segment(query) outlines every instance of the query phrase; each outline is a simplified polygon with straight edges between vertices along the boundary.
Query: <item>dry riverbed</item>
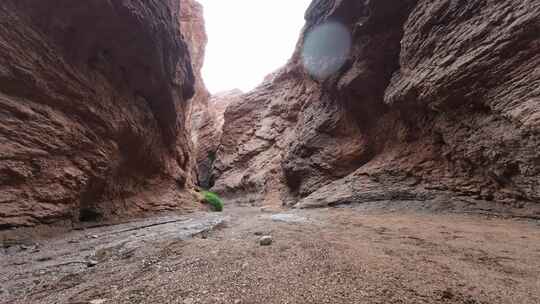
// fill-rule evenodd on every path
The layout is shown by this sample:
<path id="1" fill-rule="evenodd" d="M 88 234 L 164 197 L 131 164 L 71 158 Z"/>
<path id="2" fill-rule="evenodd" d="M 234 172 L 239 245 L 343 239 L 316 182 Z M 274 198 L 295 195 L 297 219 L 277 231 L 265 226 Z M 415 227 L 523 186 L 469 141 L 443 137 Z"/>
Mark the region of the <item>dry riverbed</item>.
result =
<path id="1" fill-rule="evenodd" d="M 540 303 L 540 224 L 536 221 L 490 218 L 484 216 L 409 212 L 376 211 L 363 208 L 344 208 L 284 211 L 280 213 L 262 212 L 259 208 L 235 207 L 220 213 L 162 217 L 113 226 L 74 231 L 52 239 L 29 240 L 22 244 L 4 244 L 0 257 L 0 303 L 48 304 L 173 303 L 187 304 L 204 303 L 376 303 Z M 259 238 L 271 234 L 273 241 L 270 246 L 260 246 Z"/>

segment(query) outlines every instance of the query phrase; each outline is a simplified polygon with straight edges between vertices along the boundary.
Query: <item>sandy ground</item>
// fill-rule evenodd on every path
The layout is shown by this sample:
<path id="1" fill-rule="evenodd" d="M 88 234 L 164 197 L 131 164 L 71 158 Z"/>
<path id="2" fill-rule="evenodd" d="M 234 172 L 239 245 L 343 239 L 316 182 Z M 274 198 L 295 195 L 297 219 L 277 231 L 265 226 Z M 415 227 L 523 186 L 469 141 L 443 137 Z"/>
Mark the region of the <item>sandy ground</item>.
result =
<path id="1" fill-rule="evenodd" d="M 142 222 L 72 232 L 50 240 L 31 241 L 5 248 L 0 257 L 0 303 L 68 303 L 72 304 L 145 303 L 379 303 L 540 303 L 540 222 L 494 218 L 471 215 L 376 211 L 354 208 L 283 211 L 287 215 L 262 212 L 259 208 L 235 207 L 222 214 L 195 214 L 188 218 L 176 217 L 153 219 Z M 273 245 L 259 246 L 260 234 L 273 236 Z"/>

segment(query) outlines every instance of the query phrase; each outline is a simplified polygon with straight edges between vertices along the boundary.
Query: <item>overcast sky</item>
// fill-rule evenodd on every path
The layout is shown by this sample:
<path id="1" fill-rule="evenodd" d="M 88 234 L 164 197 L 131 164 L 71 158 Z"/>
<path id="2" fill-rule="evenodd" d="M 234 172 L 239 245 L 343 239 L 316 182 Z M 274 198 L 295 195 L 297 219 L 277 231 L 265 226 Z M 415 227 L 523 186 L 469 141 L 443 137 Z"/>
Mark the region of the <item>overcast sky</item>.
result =
<path id="1" fill-rule="evenodd" d="M 261 82 L 266 75 L 284 65 L 291 56 L 304 23 L 304 13 L 312 0 L 198 0 L 204 7 L 207 34 L 209 39 L 203 71 L 203 77 L 207 87 L 211 93 L 238 88 L 245 92 L 252 89 Z"/>

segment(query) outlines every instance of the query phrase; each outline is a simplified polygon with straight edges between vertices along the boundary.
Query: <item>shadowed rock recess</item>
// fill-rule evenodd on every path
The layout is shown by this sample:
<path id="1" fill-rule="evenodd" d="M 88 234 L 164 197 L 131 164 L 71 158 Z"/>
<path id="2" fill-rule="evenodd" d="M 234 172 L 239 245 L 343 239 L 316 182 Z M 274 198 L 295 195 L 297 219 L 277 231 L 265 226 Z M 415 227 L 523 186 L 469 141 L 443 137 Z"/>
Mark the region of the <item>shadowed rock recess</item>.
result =
<path id="1" fill-rule="evenodd" d="M 193 163 L 188 121 L 190 110 L 189 98 L 194 95 L 195 79 L 187 43 L 182 34 L 180 14 L 186 4 L 174 0 L 152 1 L 141 0 L 89 1 L 55 0 L 51 1 L 7 0 L 0 4 L 0 228 L 28 226 L 65 220 L 93 220 L 103 217 L 135 214 L 141 212 L 176 209 L 195 201 L 188 190 L 193 188 L 191 170 Z"/>
<path id="2" fill-rule="evenodd" d="M 221 142 L 215 166 L 216 183 L 214 189 L 228 199 L 241 203 L 285 205 L 310 207 L 369 202 L 409 204 L 416 206 L 467 211 L 508 212 L 529 216 L 540 216 L 540 54 L 540 2 L 527 0 L 507 1 L 410 0 L 400 1 L 314 0 L 305 16 L 306 24 L 292 59 L 284 68 L 268 77 L 267 81 L 227 107 Z M 303 51 L 306 36 L 316 28 L 327 23 L 338 24 L 350 33 L 351 45 L 343 64 L 335 73 L 321 77 L 307 73 Z M 322 66 L 332 65 L 324 55 L 310 54 Z"/>

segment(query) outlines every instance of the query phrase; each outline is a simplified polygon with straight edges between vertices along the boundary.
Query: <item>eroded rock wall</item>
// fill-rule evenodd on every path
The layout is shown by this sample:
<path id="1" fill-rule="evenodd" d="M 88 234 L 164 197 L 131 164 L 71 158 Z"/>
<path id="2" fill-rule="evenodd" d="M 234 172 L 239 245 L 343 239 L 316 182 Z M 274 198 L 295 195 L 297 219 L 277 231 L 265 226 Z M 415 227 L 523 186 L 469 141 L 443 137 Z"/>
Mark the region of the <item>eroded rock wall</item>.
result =
<path id="1" fill-rule="evenodd" d="M 182 31 L 188 43 L 193 64 L 195 79 L 195 94 L 191 101 L 192 105 L 189 117 L 191 132 L 191 138 L 194 145 L 194 153 L 192 171 L 193 178 L 196 185 L 206 189 L 210 188 L 213 184 L 213 179 L 212 174 L 215 157 L 216 152 L 218 148 L 222 131 L 224 112 L 228 104 L 237 98 L 243 93 L 239 90 L 233 90 L 211 95 L 205 86 L 201 71 L 204 63 L 205 55 L 205 50 L 208 40 L 206 32 L 204 19 L 203 6 L 194 0 L 182 0 L 181 21 L 182 27 Z"/>
<path id="2" fill-rule="evenodd" d="M 242 97 L 243 91 L 237 89 L 215 94 L 204 101 L 194 106 L 194 114 L 192 119 L 193 123 L 193 140 L 196 144 L 196 170 L 197 182 L 199 186 L 205 189 L 211 188 L 214 184 L 214 167 L 216 158 L 216 154 L 220 146 L 221 137 L 223 132 L 224 114 L 229 104 L 234 103 Z"/>
<path id="3" fill-rule="evenodd" d="M 191 107 L 187 120 L 190 126 L 191 142 L 193 143 L 192 174 L 194 184 L 199 184 L 199 152 L 201 145 L 199 142 L 199 131 L 202 123 L 208 119 L 206 113 L 210 111 L 209 103 L 211 96 L 206 87 L 202 75 L 202 68 L 204 63 L 206 46 L 208 41 L 205 26 L 203 6 L 194 0 L 181 0 L 182 7 L 181 14 L 181 23 L 182 31 L 187 42 L 189 50 L 191 55 L 193 70 L 195 78 L 195 93 L 191 101 Z"/>
<path id="4" fill-rule="evenodd" d="M 0 228 L 6 228 L 106 216 L 133 214 L 139 212 L 179 208 L 193 199 L 185 189 L 191 188 L 192 149 L 187 121 L 190 105 L 188 101 L 195 93 L 195 80 L 187 42 L 182 36 L 180 20 L 181 3 L 175 0 L 153 1 L 131 0 L 108 1 L 104 0 L 88 1 L 55 0 L 51 1 L 7 0 L 0 4 Z"/>
<path id="5" fill-rule="evenodd" d="M 540 136 L 540 3 L 536 1 L 489 1 L 428 0 L 392 1 L 315 0 L 306 12 L 306 24 L 294 55 L 286 68 L 285 79 L 278 77 L 247 95 L 242 103 L 227 109 L 222 146 L 217 156 L 222 165 L 215 189 L 226 195 L 235 195 L 240 189 L 249 191 L 242 200 L 259 203 L 284 204 L 306 207 L 361 202 L 419 203 L 426 207 L 470 209 L 500 212 L 510 211 L 529 215 L 539 212 L 540 192 Z M 324 78 L 316 77 L 304 68 L 303 48 L 306 36 L 319 26 L 330 22 L 337 23 L 350 33 L 351 47 L 341 68 Z M 325 67 L 325 58 L 317 58 Z M 286 113 L 286 120 L 276 113 Z"/>
<path id="6" fill-rule="evenodd" d="M 241 203 L 262 204 L 266 202 L 275 202 L 280 200 L 280 195 L 285 185 L 281 168 L 282 152 L 288 150 L 287 143 L 297 119 L 298 112 L 312 93 L 312 85 L 297 81 L 297 76 L 293 70 L 283 69 L 272 75 L 256 89 L 243 95 L 236 102 L 230 103 L 225 112 L 225 120 L 219 149 L 217 155 L 214 172 L 216 180 L 213 190 L 219 193 L 230 202 Z"/>

